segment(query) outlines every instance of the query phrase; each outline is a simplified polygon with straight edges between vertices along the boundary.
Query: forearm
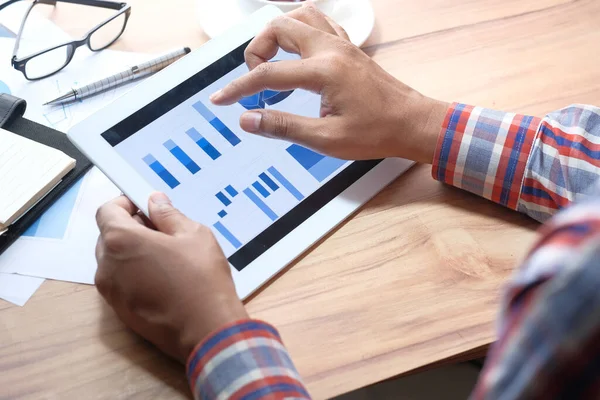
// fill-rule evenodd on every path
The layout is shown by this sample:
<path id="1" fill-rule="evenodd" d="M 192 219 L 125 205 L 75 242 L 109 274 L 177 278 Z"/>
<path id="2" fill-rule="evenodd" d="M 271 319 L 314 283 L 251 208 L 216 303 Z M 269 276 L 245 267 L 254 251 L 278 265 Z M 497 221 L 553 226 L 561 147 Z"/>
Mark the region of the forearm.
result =
<path id="1" fill-rule="evenodd" d="M 299 399 L 309 399 L 310 397 L 284 346 L 278 333 L 271 325 L 258 321 L 241 321 L 216 331 L 196 347 L 189 359 L 187 369 L 191 389 L 196 399 L 211 399 L 218 398 L 237 399 L 248 398 L 259 399 L 263 398 L 276 399 L 294 398 Z"/>
<path id="2" fill-rule="evenodd" d="M 600 145 L 594 144 L 600 141 L 600 109 L 589 106 L 573 106 L 548 115 L 542 120 L 535 117 L 497 111 L 454 103 L 448 110 L 436 145 L 432 172 L 434 178 L 448 184 L 464 189 L 512 209 L 520 211 L 540 221 L 545 221 L 559 210 L 587 191 L 600 176 Z"/>
<path id="3" fill-rule="evenodd" d="M 600 191 L 597 197 L 587 200 L 560 213 L 542 229 L 542 237 L 510 284 L 506 292 L 499 324 L 498 339 L 490 352 L 473 397 L 477 399 L 517 398 L 523 399 L 574 398 L 599 398 L 600 387 L 597 383 L 600 372 L 598 361 L 600 357 L 600 289 Z"/>

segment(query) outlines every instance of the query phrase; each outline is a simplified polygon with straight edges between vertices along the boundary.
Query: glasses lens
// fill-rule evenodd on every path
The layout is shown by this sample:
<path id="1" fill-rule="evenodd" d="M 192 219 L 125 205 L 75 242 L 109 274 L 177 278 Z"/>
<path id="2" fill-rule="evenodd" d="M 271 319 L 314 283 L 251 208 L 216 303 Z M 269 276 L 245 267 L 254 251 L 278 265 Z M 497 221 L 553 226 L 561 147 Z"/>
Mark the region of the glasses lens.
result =
<path id="1" fill-rule="evenodd" d="M 90 36 L 90 47 L 93 51 L 102 49 L 113 43 L 122 33 L 125 27 L 126 17 L 125 12 L 107 23 L 101 27 Z"/>
<path id="2" fill-rule="evenodd" d="M 28 79 L 38 79 L 52 74 L 63 68 L 69 61 L 70 45 L 66 45 L 41 54 L 31 59 L 26 63 L 25 72 Z"/>

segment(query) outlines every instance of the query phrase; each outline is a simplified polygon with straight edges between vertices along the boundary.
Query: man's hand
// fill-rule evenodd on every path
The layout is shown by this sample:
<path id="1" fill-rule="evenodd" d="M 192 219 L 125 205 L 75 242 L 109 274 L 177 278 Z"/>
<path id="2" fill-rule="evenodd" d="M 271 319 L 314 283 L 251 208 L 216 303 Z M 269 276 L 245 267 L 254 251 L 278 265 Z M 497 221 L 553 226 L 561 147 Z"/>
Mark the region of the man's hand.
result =
<path id="1" fill-rule="evenodd" d="M 321 118 L 308 118 L 272 110 L 249 111 L 242 115 L 240 125 L 246 131 L 272 137 L 277 137 L 301 144 L 326 154 L 345 159 L 369 159 L 389 157 L 403 157 L 426 163 L 432 162 L 438 135 L 449 104 L 425 97 L 397 80 L 386 72 L 358 48 L 350 43 L 343 29 L 313 6 L 308 5 L 275 20 L 249 44 L 245 54 L 250 73 L 232 82 L 210 98 L 216 105 L 227 105 L 235 103 L 243 97 L 268 89 L 281 91 L 302 88 L 322 95 Z M 280 49 L 301 55 L 301 60 L 268 62 Z"/>
<path id="2" fill-rule="evenodd" d="M 210 333 L 231 322 L 248 318 L 247 314 L 236 293 L 228 263 L 214 236 L 209 229 L 188 219 L 172 206 L 165 194 L 156 193 L 150 198 L 149 209 L 151 222 L 139 215 L 136 207 L 126 197 L 120 197 L 100 208 L 97 214 L 97 221 L 101 232 L 96 253 L 98 264 L 96 283 L 98 290 L 124 323 L 169 355 L 184 362 L 197 344 Z"/>

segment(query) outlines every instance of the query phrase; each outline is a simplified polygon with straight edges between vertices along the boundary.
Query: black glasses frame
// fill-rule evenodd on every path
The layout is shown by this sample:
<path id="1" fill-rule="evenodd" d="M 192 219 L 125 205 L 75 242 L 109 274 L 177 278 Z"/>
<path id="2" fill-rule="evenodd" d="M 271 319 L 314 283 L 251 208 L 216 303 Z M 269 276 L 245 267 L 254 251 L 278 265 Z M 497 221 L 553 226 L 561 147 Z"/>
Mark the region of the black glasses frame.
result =
<path id="1" fill-rule="evenodd" d="M 110 46 L 121 37 L 127 25 L 131 12 L 131 6 L 126 3 L 101 0 L 34 0 L 24 16 L 16 39 L 11 61 L 12 67 L 23 73 L 26 79 L 33 81 L 43 79 L 60 71 L 66 67 L 72 60 L 76 50 L 82 46 L 87 45 L 90 50 L 94 52 L 100 51 Z M 82 39 L 64 43 L 22 58 L 17 57 L 20 42 L 26 21 L 32 9 L 38 4 L 43 4 L 55 6 L 57 2 L 68 3 L 116 10 L 117 13 L 87 32 Z M 43 76 L 33 78 L 28 76 L 26 68 L 26 64 L 32 59 L 41 55 L 55 50 L 62 47 L 67 47 L 67 55 L 66 60 L 63 66 L 55 71 Z M 91 43 L 91 36 L 103 27 L 123 14 L 125 15 L 125 20 L 122 29 L 116 37 L 111 42 L 100 48 L 92 48 Z M 4 8 L 21 0 L 9 0 L 0 6 L 0 11 Z"/>

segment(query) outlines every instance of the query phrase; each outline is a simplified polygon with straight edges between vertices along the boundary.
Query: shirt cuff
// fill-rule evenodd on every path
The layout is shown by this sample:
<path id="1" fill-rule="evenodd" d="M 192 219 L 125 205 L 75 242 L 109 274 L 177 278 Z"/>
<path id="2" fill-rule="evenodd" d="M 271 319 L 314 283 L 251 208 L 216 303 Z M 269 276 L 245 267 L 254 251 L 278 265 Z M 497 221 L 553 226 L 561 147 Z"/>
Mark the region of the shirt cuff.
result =
<path id="1" fill-rule="evenodd" d="M 526 167 L 541 119 L 535 117 L 497 111 L 458 103 L 454 103 L 449 108 L 440 133 L 433 162 L 432 174 L 434 179 L 471 192 L 512 209 L 517 209 Z"/>
<path id="2" fill-rule="evenodd" d="M 269 395 L 280 396 L 277 398 L 310 398 L 282 342 L 279 334 L 274 327 L 264 322 L 255 320 L 245 320 L 233 323 L 212 334 L 197 346 L 190 356 L 187 366 L 188 381 L 196 399 L 204 399 L 225 398 L 229 399 L 252 398 L 262 398 Z"/>

